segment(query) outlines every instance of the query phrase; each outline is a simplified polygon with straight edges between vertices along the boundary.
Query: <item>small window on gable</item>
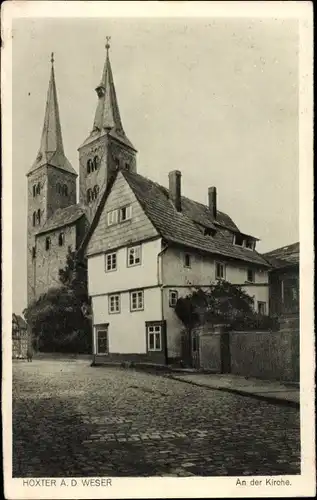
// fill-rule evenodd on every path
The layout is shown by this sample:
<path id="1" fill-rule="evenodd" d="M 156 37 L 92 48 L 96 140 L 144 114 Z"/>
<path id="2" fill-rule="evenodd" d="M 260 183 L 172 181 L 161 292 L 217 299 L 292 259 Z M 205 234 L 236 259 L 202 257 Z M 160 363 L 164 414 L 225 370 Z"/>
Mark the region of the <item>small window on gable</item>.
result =
<path id="1" fill-rule="evenodd" d="M 176 305 L 178 298 L 178 291 L 174 290 L 170 290 L 169 293 L 169 306 L 174 308 Z"/>
<path id="2" fill-rule="evenodd" d="M 255 280 L 255 273 L 253 269 L 248 269 L 247 272 L 247 281 L 253 283 Z"/>
<path id="3" fill-rule="evenodd" d="M 119 213 L 119 218 L 120 222 L 124 222 L 131 219 L 132 215 L 132 208 L 130 204 L 129 206 L 127 206 L 120 208 Z"/>
<path id="4" fill-rule="evenodd" d="M 191 266 L 191 258 L 190 254 L 186 253 L 184 256 L 184 267 L 190 268 Z"/>
<path id="5" fill-rule="evenodd" d="M 116 224 L 117 224 L 118 220 L 118 210 L 111 210 L 113 211 L 109 211 L 107 215 L 107 222 L 108 226 L 110 226 Z"/>
<path id="6" fill-rule="evenodd" d="M 50 237 L 46 237 L 45 244 L 46 251 L 48 251 L 50 249 L 51 245 L 51 241 Z"/>
<path id="7" fill-rule="evenodd" d="M 222 263 L 216 262 L 216 279 L 219 279 L 224 280 L 225 278 L 225 265 Z"/>
<path id="8" fill-rule="evenodd" d="M 65 236 L 63 232 L 62 231 L 59 235 L 59 246 L 63 246 L 65 242 Z"/>
<path id="9" fill-rule="evenodd" d="M 233 239 L 234 245 L 241 246 L 241 248 L 244 244 L 244 239 L 242 235 L 237 233 L 237 234 L 234 235 L 234 241 Z"/>

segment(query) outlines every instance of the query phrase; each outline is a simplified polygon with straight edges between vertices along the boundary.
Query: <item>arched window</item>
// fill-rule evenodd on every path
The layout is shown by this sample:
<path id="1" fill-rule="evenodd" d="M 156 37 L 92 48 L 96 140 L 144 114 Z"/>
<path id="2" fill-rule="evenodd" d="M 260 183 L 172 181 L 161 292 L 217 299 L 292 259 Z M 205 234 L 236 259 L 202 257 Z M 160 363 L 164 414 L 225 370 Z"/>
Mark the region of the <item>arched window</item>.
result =
<path id="1" fill-rule="evenodd" d="M 92 191 L 93 190 L 89 189 L 87 191 L 87 203 L 90 203 L 92 199 Z"/>
<path id="2" fill-rule="evenodd" d="M 61 191 L 61 187 L 60 183 L 57 183 L 56 186 L 56 190 L 59 195 Z"/>
<path id="3" fill-rule="evenodd" d="M 36 249 L 34 245 L 32 248 L 32 259 L 35 259 L 36 257 Z"/>
<path id="4" fill-rule="evenodd" d="M 94 171 L 95 170 L 97 170 L 99 166 L 99 157 L 97 156 L 95 156 L 93 160 Z"/>
<path id="5" fill-rule="evenodd" d="M 92 163 L 92 160 L 90 159 L 88 159 L 87 164 L 87 174 L 90 174 L 92 171 L 92 165 L 93 167 Z"/>
<path id="6" fill-rule="evenodd" d="M 119 169 L 120 165 L 120 161 L 119 158 L 116 157 L 115 160 L 116 169 Z"/>
<path id="7" fill-rule="evenodd" d="M 37 225 L 36 224 L 37 218 L 37 213 L 35 212 L 33 212 L 33 226 Z"/>
<path id="8" fill-rule="evenodd" d="M 39 182 L 36 187 L 36 194 L 39 195 L 41 191 L 41 186 Z"/>
<path id="9" fill-rule="evenodd" d="M 50 237 L 46 237 L 45 246 L 47 252 L 49 250 L 51 245 L 51 241 Z"/>
<path id="10" fill-rule="evenodd" d="M 38 209 L 37 214 L 37 221 L 40 226 L 41 220 L 41 211 L 42 210 Z"/>
<path id="11" fill-rule="evenodd" d="M 36 195 L 36 185 L 33 185 L 33 197 L 37 196 Z"/>
<path id="12" fill-rule="evenodd" d="M 59 246 L 63 246 L 65 241 L 65 236 L 63 232 L 62 231 L 59 235 Z"/>
<path id="13" fill-rule="evenodd" d="M 95 185 L 93 189 L 92 195 L 92 199 L 95 200 L 97 197 L 99 193 L 99 186 L 97 185 Z"/>
<path id="14" fill-rule="evenodd" d="M 65 183 L 63 186 L 62 192 L 63 190 L 63 195 L 67 196 L 68 194 L 68 187 Z"/>

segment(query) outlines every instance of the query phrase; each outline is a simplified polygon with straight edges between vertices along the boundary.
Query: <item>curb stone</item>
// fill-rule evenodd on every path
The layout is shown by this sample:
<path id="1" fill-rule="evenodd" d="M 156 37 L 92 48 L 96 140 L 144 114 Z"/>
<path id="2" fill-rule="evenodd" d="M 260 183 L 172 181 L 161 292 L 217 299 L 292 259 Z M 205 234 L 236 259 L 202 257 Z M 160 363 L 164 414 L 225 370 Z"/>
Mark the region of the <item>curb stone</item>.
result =
<path id="1" fill-rule="evenodd" d="M 207 384 L 198 383 L 190 380 L 185 380 L 182 378 L 173 376 L 169 374 L 167 377 L 185 383 L 201 387 L 207 388 L 211 390 L 216 390 L 226 392 L 256 399 L 265 401 L 269 403 L 295 408 L 299 409 L 300 405 L 299 402 L 283 399 L 277 397 L 269 396 L 264 395 L 266 394 L 252 393 L 248 392 L 237 389 L 224 387 L 213 387 Z"/>

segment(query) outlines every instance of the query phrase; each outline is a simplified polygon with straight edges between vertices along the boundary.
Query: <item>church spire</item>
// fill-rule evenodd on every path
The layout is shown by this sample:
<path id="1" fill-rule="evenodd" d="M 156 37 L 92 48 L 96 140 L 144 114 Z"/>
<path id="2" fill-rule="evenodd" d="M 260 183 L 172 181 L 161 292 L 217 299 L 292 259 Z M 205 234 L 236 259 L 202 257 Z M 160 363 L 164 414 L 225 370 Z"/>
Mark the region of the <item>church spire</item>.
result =
<path id="1" fill-rule="evenodd" d="M 123 129 L 114 83 L 112 71 L 109 54 L 110 44 L 109 44 L 111 37 L 106 37 L 107 42 L 105 46 L 106 50 L 106 58 L 101 80 L 99 84 L 95 89 L 98 97 L 98 101 L 92 131 L 89 137 L 84 144 L 90 142 L 96 138 L 108 133 L 113 137 L 135 150 L 134 147 L 127 137 Z"/>
<path id="2" fill-rule="evenodd" d="M 45 164 L 49 164 L 77 175 L 75 171 L 65 156 L 64 151 L 58 105 L 54 67 L 54 52 L 51 55 L 51 70 L 46 103 L 43 127 L 40 146 L 36 160 L 29 173 L 39 167 Z"/>

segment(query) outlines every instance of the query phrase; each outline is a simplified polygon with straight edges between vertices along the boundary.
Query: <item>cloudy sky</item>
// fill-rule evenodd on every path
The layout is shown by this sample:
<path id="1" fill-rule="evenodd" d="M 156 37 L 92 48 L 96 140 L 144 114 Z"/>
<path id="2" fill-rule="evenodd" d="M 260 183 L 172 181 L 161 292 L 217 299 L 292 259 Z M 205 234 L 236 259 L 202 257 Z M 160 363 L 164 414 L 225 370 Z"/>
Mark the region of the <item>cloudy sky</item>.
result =
<path id="1" fill-rule="evenodd" d="M 207 186 L 216 185 L 218 192 L 218 207 L 233 218 L 241 230 L 262 239 L 257 248 L 263 252 L 298 240 L 298 32 L 296 20 L 207 18 L 185 19 L 33 19 L 15 20 L 13 26 L 13 261 L 13 311 L 19 313 L 26 307 L 26 245 L 27 183 L 25 174 L 35 159 L 39 147 L 50 68 L 50 53 L 55 52 L 55 71 L 65 152 L 72 165 L 78 170 L 78 147 L 91 131 L 97 98 L 94 90 L 100 79 L 105 57 L 105 36 L 111 35 L 111 61 L 123 125 L 126 133 L 138 150 L 138 172 L 163 184 L 167 184 L 168 172 L 175 169 L 182 170 L 182 193 L 200 202 L 207 202 Z"/>

